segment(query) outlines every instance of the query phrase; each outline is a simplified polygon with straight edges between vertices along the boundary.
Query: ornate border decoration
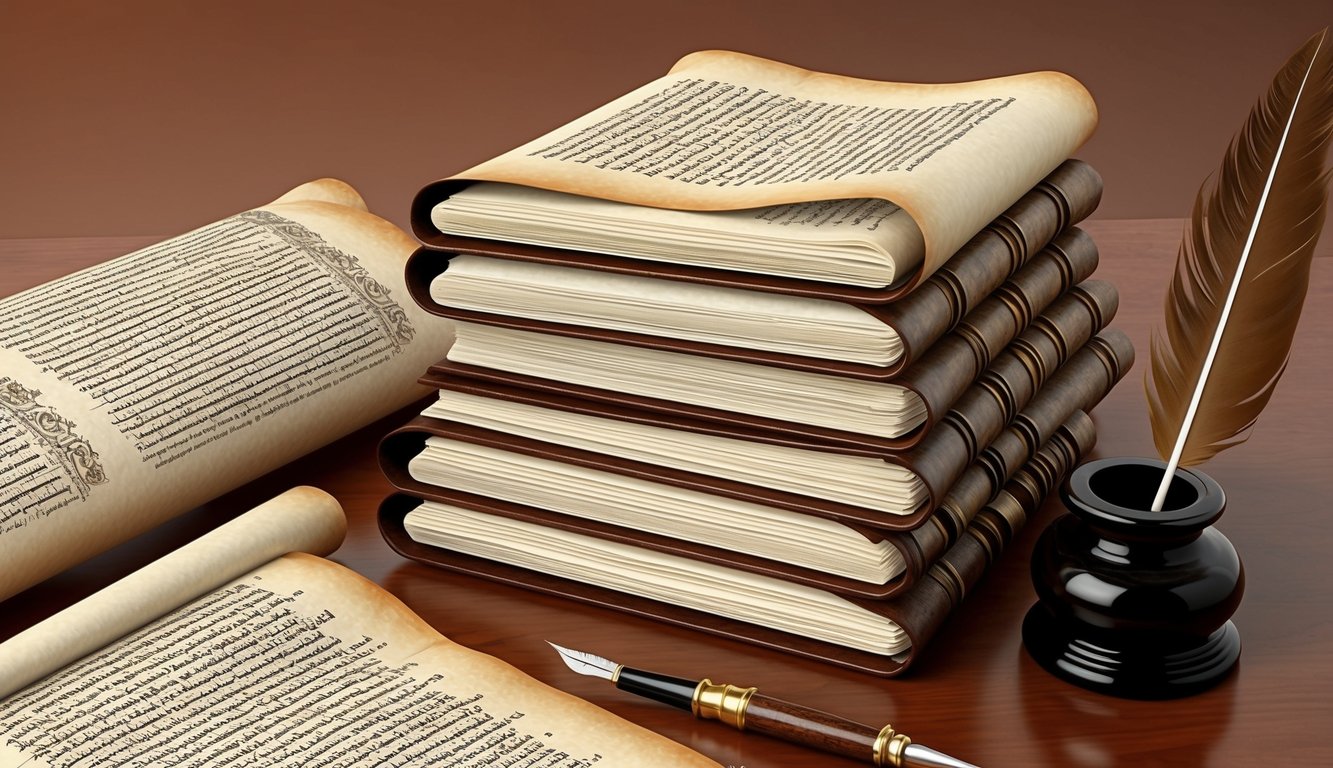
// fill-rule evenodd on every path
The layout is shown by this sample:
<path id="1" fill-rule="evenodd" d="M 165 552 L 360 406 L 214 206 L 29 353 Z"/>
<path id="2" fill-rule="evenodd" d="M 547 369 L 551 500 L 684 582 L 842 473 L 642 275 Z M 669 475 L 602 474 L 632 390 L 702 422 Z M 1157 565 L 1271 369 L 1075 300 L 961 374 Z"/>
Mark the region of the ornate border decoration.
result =
<path id="1" fill-rule="evenodd" d="M 301 252 L 310 256 L 327 268 L 333 276 L 340 280 L 361 303 L 372 316 L 376 317 L 397 352 L 414 338 L 416 331 L 401 306 L 393 300 L 387 287 L 375 280 L 356 258 L 330 245 L 317 234 L 298 223 L 267 211 L 254 210 L 239 214 L 238 219 L 262 226 Z"/>
<path id="2" fill-rule="evenodd" d="M 20 426 L 25 428 L 59 465 L 83 498 L 87 498 L 92 486 L 106 483 L 108 479 L 103 470 L 98 454 L 89 443 L 75 431 L 77 425 L 48 406 L 43 406 L 37 401 L 42 392 L 29 389 L 8 377 L 0 377 L 0 408 L 9 413 Z"/>

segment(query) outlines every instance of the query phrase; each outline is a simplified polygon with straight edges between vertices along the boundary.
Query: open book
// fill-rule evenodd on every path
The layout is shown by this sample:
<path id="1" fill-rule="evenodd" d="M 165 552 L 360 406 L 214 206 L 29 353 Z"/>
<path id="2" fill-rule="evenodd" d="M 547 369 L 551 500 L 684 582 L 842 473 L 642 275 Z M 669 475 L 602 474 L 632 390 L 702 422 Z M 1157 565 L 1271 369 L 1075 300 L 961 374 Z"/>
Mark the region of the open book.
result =
<path id="1" fill-rule="evenodd" d="M 0 767 L 42 768 L 81 765 L 206 765 L 439 766 L 521 765 L 527 768 L 587 768 L 591 766 L 717 766 L 677 744 L 536 681 L 500 661 L 449 642 L 389 594 L 353 572 L 308 553 L 328 553 L 339 545 L 347 523 L 336 501 L 316 489 L 298 487 L 0 645 Z"/>
<path id="2" fill-rule="evenodd" d="M 415 245 L 403 231 L 368 212 L 362 199 L 345 183 L 327 179 L 300 186 L 273 202 L 0 301 L 0 600 L 400 408 L 426 392 L 412 380 L 450 347 L 451 324 L 421 311 L 406 295 L 401 272 Z"/>
<path id="3" fill-rule="evenodd" d="M 415 224 L 425 240 L 446 233 L 738 271 L 861 286 L 908 285 L 928 276 L 978 231 L 1069 156 L 1092 133 L 1097 113 L 1088 91 L 1067 75 L 1045 72 L 948 85 L 886 83 L 812 72 L 740 53 L 708 51 L 687 55 L 665 76 L 539 138 L 422 192 Z"/>

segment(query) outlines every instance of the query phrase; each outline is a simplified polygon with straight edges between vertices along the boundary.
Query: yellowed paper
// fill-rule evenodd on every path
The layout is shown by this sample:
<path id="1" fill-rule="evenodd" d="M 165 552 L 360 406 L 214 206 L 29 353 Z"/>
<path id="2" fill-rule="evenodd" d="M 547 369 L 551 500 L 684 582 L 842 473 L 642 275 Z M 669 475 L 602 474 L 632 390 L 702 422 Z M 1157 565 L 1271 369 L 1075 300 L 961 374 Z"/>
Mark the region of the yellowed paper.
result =
<path id="1" fill-rule="evenodd" d="M 717 766 L 706 758 L 581 700 L 545 686 L 504 663 L 446 640 L 390 595 L 354 573 L 322 559 L 294 553 L 252 572 L 0 703 L 0 766 L 153 765 L 184 759 L 200 765 L 442 766 L 522 765 L 531 768 Z"/>
<path id="2" fill-rule="evenodd" d="M 346 531 L 346 519 L 338 502 L 326 493 L 310 487 L 299 487 L 288 491 L 0 644 L 0 699 L 131 632 L 203 594 L 288 552 L 331 553 L 341 544 Z"/>
<path id="3" fill-rule="evenodd" d="M 897 622 L 823 589 L 650 549 L 427 500 L 404 517 L 405 528 L 415 541 L 591 585 L 614 590 L 886 656 L 900 655 L 911 647 L 911 638 Z"/>
<path id="4" fill-rule="evenodd" d="M 893 364 L 903 352 L 897 331 L 859 307 L 841 302 L 536 263 L 461 254 L 450 259 L 448 269 L 435 278 L 430 285 L 431 298 L 442 306 L 579 326 L 585 326 L 804 356 L 883 366 Z"/>
<path id="5" fill-rule="evenodd" d="M 639 531 L 696 543 L 881 585 L 901 574 L 906 566 L 899 550 L 886 540 L 870 541 L 864 532 L 830 519 L 558 461 L 432 436 L 408 465 L 409 475 L 418 482 Z M 903 482 L 886 493 L 901 505 Z M 740 475 L 726 467 L 708 474 L 730 476 Z M 850 478 L 849 485 L 864 478 Z M 762 463 L 758 456 L 751 466 Z"/>
<path id="6" fill-rule="evenodd" d="M 424 410 L 421 415 L 456 424 L 464 424 L 542 442 L 680 470 L 896 514 L 911 514 L 928 499 L 928 491 L 917 475 L 905 467 L 874 457 L 770 444 L 543 407 L 497 398 L 441 389 L 438 399 Z M 656 485 L 646 480 L 584 468 L 565 462 L 551 462 L 511 451 L 494 453 L 521 466 L 491 472 L 504 486 L 525 493 L 525 500 L 508 500 L 542 509 L 557 509 L 548 502 L 553 483 L 531 481 L 530 463 L 551 466 L 563 474 L 580 477 L 569 485 L 572 492 L 587 486 L 586 473 L 612 474 L 621 482 Z M 459 457 L 451 457 L 440 470 L 448 473 L 447 480 L 435 484 L 501 499 L 494 486 L 482 489 L 483 474 L 478 466 L 464 467 Z M 593 501 L 631 515 L 641 506 L 592 491 Z M 771 525 L 754 521 L 740 527 L 763 538 Z M 703 514 L 704 523 L 677 519 L 678 526 L 708 525 L 714 514 Z M 431 437 L 421 455 L 426 456 L 438 438 Z M 660 489 L 663 493 L 687 492 L 669 485 Z M 694 529 L 692 536 L 711 538 L 703 529 Z M 839 526 L 816 517 L 812 524 Z M 691 538 L 691 533 L 677 532 L 675 538 Z M 684 505 L 673 499 L 666 507 Z M 470 450 L 483 450 L 483 446 L 471 445 Z M 803 519 L 811 516 L 789 513 Z"/>
<path id="7" fill-rule="evenodd" d="M 481 182 L 462 188 L 432 209 L 431 222 L 442 232 L 519 243 L 546 245 L 643 259 L 874 287 L 894 283 L 896 275 L 909 275 L 920 266 L 924 247 L 920 230 L 909 214 L 890 202 L 875 198 L 806 202 L 739 210 L 699 211 L 648 207 L 506 183 Z"/>
<path id="8" fill-rule="evenodd" d="M 426 395 L 415 381 L 421 370 L 444 355 L 451 341 L 451 325 L 418 309 L 403 287 L 403 264 L 416 245 L 403 231 L 368 213 L 354 190 L 339 181 L 323 180 L 299 187 L 270 204 L 0 301 L 0 564 L 0 600 Z"/>
<path id="9" fill-rule="evenodd" d="M 919 394 L 893 382 L 874 381 L 619 344 L 463 322 L 459 322 L 457 343 L 447 355 L 450 361 L 598 389 L 888 438 L 900 437 L 923 424 L 928 412 Z"/>
<path id="10" fill-rule="evenodd" d="M 1076 80 L 1057 72 L 1040 72 L 966 83 L 936 85 L 887 83 L 813 72 L 739 53 L 707 51 L 686 56 L 665 76 L 535 140 L 460 174 L 457 178 L 506 182 L 642 205 L 690 210 L 729 210 L 818 200 L 877 198 L 889 200 L 909 213 L 925 239 L 924 275 L 933 272 L 968 239 L 1070 155 L 1090 136 L 1098 118 L 1091 96 Z"/>

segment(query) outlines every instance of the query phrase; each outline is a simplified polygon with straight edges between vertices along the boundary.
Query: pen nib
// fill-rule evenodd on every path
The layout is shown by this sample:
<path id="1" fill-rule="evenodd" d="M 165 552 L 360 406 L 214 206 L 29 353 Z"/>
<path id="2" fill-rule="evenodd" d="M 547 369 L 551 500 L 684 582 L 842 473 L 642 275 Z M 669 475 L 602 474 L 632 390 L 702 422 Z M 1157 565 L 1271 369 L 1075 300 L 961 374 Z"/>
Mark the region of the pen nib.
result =
<path id="1" fill-rule="evenodd" d="M 563 662 L 572 670 L 580 674 L 597 677 L 608 680 L 612 679 L 619 665 L 609 660 L 592 654 L 563 647 L 547 641 L 559 654 Z"/>
<path id="2" fill-rule="evenodd" d="M 913 768 L 979 768 L 974 765 L 952 757 L 927 747 L 912 742 L 906 748 L 903 755 L 904 759 L 904 765 Z"/>

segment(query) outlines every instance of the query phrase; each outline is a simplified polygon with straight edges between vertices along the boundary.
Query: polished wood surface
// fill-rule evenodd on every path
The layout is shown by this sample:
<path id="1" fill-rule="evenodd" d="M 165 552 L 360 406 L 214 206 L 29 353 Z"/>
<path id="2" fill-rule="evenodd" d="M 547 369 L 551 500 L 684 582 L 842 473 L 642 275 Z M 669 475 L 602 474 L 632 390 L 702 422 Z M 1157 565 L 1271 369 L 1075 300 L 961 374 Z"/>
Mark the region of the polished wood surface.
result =
<path id="1" fill-rule="evenodd" d="M 405 411 L 277 471 L 107 554 L 0 604 L 0 638 L 18 630 L 291 485 L 305 483 L 325 488 L 340 499 L 352 521 L 347 541 L 333 558 L 384 586 L 444 634 L 463 644 L 500 657 L 532 675 L 736 767 L 852 766 L 859 764 L 707 722 L 568 671 L 543 639 L 660 672 L 757 687 L 762 693 L 877 726 L 889 723 L 919 742 L 985 766 L 1248 765 L 1333 765 L 1333 588 L 1333 512 L 1326 507 L 1333 467 L 1333 411 L 1327 400 L 1333 369 L 1333 237 L 1326 236 L 1314 265 L 1309 296 L 1290 364 L 1250 442 L 1220 455 L 1205 468 L 1230 494 L 1220 526 L 1239 551 L 1246 567 L 1246 595 L 1235 617 L 1244 644 L 1238 671 L 1217 688 L 1192 698 L 1166 702 L 1138 702 L 1107 698 L 1069 686 L 1044 673 L 1022 650 L 1020 623 L 1034 597 L 1027 570 L 1035 535 L 1058 513 L 1058 503 L 1048 502 L 904 678 L 887 681 L 696 633 L 408 563 L 390 552 L 375 529 L 374 511 L 389 489 L 374 462 L 375 440 L 411 415 Z M 1095 456 L 1146 455 L 1152 452 L 1141 382 L 1152 324 L 1156 321 L 1182 227 L 1178 220 L 1092 221 L 1086 226 L 1103 251 L 1098 277 L 1117 283 L 1122 297 L 1115 326 L 1129 333 L 1140 355 L 1135 369 L 1094 414 L 1100 437 Z M 120 237 L 0 241 L 0 295 L 7 295 L 157 239 Z"/>

